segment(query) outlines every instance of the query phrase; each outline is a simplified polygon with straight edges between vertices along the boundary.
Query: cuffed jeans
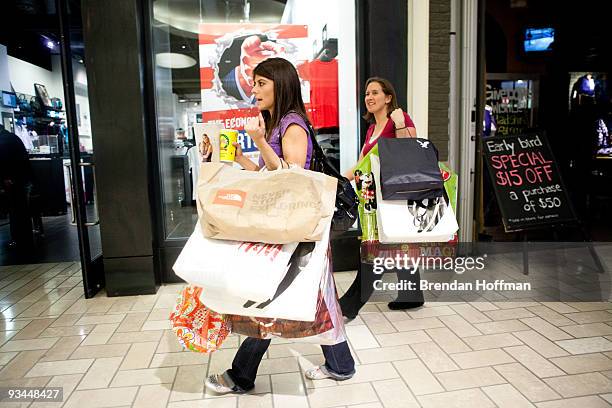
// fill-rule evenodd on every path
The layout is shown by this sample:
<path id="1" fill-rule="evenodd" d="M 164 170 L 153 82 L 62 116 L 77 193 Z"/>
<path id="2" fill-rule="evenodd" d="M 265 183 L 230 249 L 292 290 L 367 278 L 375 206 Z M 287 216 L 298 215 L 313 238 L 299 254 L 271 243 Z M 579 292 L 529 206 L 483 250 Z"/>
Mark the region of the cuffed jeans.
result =
<path id="1" fill-rule="evenodd" d="M 226 371 L 225 374 L 241 391 L 248 391 L 254 388 L 257 371 L 263 357 L 270 344 L 271 339 L 260 339 L 248 337 L 243 342 L 236 354 L 232 363 L 232 368 Z M 332 346 L 323 345 L 321 346 L 325 359 L 325 367 L 332 377 L 338 379 L 348 379 L 355 373 L 354 362 L 350 350 L 346 341 Z"/>

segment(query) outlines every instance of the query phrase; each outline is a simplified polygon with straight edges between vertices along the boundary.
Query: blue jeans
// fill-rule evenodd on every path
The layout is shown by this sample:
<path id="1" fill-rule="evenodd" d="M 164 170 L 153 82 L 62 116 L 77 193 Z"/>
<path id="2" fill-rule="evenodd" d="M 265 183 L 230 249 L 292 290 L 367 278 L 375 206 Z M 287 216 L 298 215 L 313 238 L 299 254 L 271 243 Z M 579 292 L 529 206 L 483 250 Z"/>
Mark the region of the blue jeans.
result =
<path id="1" fill-rule="evenodd" d="M 253 388 L 259 365 L 264 355 L 270 344 L 270 339 L 261 339 L 248 337 L 243 342 L 237 352 L 232 364 L 232 368 L 225 373 L 241 391 L 248 391 Z M 332 377 L 339 379 L 346 379 L 351 377 L 355 372 L 355 364 L 346 341 L 330 346 L 322 345 L 321 347 L 326 360 L 325 367 Z"/>

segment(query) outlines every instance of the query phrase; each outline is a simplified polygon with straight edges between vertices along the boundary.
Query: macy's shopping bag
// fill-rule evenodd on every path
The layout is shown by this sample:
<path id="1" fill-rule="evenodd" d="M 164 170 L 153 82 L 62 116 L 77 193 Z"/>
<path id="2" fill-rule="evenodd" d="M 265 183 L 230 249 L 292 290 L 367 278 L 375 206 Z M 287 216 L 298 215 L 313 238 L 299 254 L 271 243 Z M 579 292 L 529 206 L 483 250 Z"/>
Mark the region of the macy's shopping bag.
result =
<path id="1" fill-rule="evenodd" d="M 328 345 L 337 344 L 346 340 L 344 324 L 340 307 L 338 303 L 335 283 L 332 275 L 331 260 L 328 254 L 326 267 L 321 280 L 317 298 L 316 313 L 314 321 L 301 321 L 273 318 L 263 318 L 235 315 L 227 315 L 228 322 L 232 325 L 232 332 L 252 337 L 266 339 L 278 337 L 305 342 Z"/>
<path id="2" fill-rule="evenodd" d="M 245 316 L 273 318 L 280 318 L 314 322 L 317 308 L 317 293 L 326 264 L 328 260 L 327 251 L 329 245 L 330 219 L 327 224 L 321 241 L 315 242 L 303 242 L 298 244 L 289 261 L 286 273 L 273 296 L 262 302 L 236 296 L 230 288 L 219 290 L 206 290 L 201 300 L 204 304 L 214 310 L 224 314 L 233 314 Z M 237 273 L 245 275 L 251 273 L 251 269 L 247 267 Z"/>
<path id="3" fill-rule="evenodd" d="M 446 195 L 438 198 L 419 201 L 392 201 L 383 199 L 380 186 L 380 164 L 378 156 L 372 155 L 371 160 L 372 173 L 374 174 L 377 206 L 376 216 L 379 242 L 384 243 L 427 242 L 447 242 L 452 240 L 459 227 L 453 210 Z"/>
<path id="4" fill-rule="evenodd" d="M 280 244 L 294 242 L 317 241 L 321 239 L 326 225 L 331 221 L 335 210 L 337 179 L 324 174 L 296 167 L 288 169 L 258 172 L 240 170 L 220 163 L 202 163 L 198 185 L 198 210 L 204 236 L 209 238 L 246 241 Z"/>
<path id="5" fill-rule="evenodd" d="M 198 223 L 175 263 L 173 269 L 176 275 L 193 285 L 201 286 L 206 291 L 228 291 L 237 297 L 262 302 L 272 297 L 286 274 L 290 260 L 296 248 L 299 243 L 277 244 L 269 244 L 211 239 L 203 236 L 201 227 Z"/>

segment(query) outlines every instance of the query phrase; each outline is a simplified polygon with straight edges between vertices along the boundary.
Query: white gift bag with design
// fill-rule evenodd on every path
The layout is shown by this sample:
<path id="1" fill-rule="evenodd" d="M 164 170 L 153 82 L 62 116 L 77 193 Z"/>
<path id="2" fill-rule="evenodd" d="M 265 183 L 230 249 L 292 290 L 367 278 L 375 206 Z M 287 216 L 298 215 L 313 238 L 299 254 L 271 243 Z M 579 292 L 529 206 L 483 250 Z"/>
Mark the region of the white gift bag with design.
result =
<path id="1" fill-rule="evenodd" d="M 380 243 L 391 243 L 446 242 L 450 241 L 459 228 L 454 212 L 446 197 L 436 199 L 435 204 L 424 207 L 412 202 L 407 201 L 383 200 L 381 191 L 380 176 L 380 164 L 378 156 L 372 155 L 370 161 L 375 180 L 377 209 L 376 213 L 379 239 Z"/>
<path id="2" fill-rule="evenodd" d="M 174 264 L 173 269 L 178 276 L 193 285 L 202 287 L 205 291 L 212 290 L 224 291 L 241 298 L 257 301 L 265 301 L 274 295 L 288 268 L 288 263 L 298 244 L 299 243 L 277 244 L 270 244 L 234 241 L 212 239 L 204 237 L 198 221 L 193 233 Z"/>

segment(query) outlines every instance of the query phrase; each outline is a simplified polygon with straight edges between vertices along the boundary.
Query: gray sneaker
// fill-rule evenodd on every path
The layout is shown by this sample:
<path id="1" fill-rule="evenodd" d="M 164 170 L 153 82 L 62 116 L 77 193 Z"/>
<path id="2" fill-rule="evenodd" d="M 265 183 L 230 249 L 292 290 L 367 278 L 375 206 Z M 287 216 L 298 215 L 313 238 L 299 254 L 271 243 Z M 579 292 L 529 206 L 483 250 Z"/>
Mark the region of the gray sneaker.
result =
<path id="1" fill-rule="evenodd" d="M 242 394 L 246 392 L 232 383 L 228 384 L 232 380 L 227 379 L 224 374 L 213 374 L 208 376 L 205 382 L 206 388 L 218 394 L 227 394 L 229 393 Z"/>

